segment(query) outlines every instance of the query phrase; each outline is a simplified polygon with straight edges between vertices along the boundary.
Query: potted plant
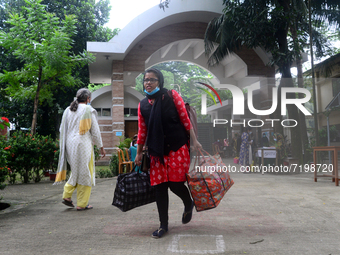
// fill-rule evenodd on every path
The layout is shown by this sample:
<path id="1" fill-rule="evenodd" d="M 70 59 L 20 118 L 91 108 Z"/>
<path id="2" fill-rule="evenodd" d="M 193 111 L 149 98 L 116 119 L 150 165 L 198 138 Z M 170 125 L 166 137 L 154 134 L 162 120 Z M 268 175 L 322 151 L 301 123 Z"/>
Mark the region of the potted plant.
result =
<path id="1" fill-rule="evenodd" d="M 59 148 L 58 144 L 56 144 L 56 148 L 58 149 L 54 150 L 54 154 L 53 161 L 51 165 L 51 170 L 49 170 L 49 173 L 50 181 L 55 181 L 57 171 L 59 156 L 60 151 Z"/>

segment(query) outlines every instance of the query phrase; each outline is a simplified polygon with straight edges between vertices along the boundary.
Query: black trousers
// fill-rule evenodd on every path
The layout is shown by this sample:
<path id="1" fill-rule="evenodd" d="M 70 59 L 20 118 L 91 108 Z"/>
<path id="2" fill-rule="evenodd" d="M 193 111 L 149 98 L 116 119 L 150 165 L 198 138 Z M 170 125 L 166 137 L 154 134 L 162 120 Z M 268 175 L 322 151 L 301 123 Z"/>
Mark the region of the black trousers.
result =
<path id="1" fill-rule="evenodd" d="M 184 182 L 164 182 L 166 183 L 162 183 L 155 186 L 156 192 L 156 202 L 159 215 L 160 225 L 161 227 L 166 228 L 168 227 L 168 212 L 169 204 L 168 187 L 175 194 L 182 199 L 183 203 L 185 207 L 184 211 L 188 211 L 191 209 L 192 201 L 189 190 L 188 189 L 184 184 Z"/>

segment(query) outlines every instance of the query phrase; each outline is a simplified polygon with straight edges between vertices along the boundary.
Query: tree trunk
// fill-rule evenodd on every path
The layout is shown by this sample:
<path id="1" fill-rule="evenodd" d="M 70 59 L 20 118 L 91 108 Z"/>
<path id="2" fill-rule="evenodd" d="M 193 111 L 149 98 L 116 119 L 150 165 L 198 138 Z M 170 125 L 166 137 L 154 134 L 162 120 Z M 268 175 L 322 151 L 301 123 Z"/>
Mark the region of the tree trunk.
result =
<path id="1" fill-rule="evenodd" d="M 290 127 L 291 135 L 291 151 L 292 155 L 294 158 L 298 158 L 300 163 L 302 163 L 303 159 L 302 149 L 301 136 L 301 132 L 299 124 L 299 113 L 297 107 L 294 105 L 289 104 L 287 105 L 288 115 L 289 119 L 293 119 L 298 121 L 298 125 L 295 127 Z M 283 70 L 281 83 L 282 87 L 294 87 L 293 81 L 291 76 L 290 65 L 287 64 Z M 287 98 L 296 98 L 295 93 L 287 93 Z"/>
<path id="2" fill-rule="evenodd" d="M 42 85 L 42 68 L 40 65 L 39 69 L 38 80 L 38 84 L 34 101 L 34 105 L 33 116 L 31 128 L 31 133 L 33 136 L 36 132 L 37 114 L 38 105 L 39 101 L 39 95 Z"/>
<path id="3" fill-rule="evenodd" d="M 277 104 L 277 108 L 276 109 L 270 116 L 271 119 L 277 119 L 280 121 L 274 121 L 274 132 L 277 133 L 283 134 L 283 128 L 281 124 L 282 119 L 281 112 L 281 89 L 282 85 L 280 82 L 280 85 L 278 87 L 278 96 L 277 100 L 278 100 Z"/>
<path id="4" fill-rule="evenodd" d="M 299 88 L 303 88 L 303 78 L 302 63 L 302 59 L 300 49 L 298 48 L 298 44 L 297 39 L 298 41 L 297 34 L 296 23 L 291 25 L 291 29 L 292 37 L 294 41 L 296 52 L 297 77 L 298 85 Z M 298 110 L 299 114 L 299 120 L 298 124 L 300 128 L 301 136 L 302 149 L 304 153 L 304 155 L 306 155 L 306 151 L 309 146 L 305 116 L 300 110 Z M 302 98 L 302 94 L 300 92 L 299 94 L 299 98 Z M 303 161 L 307 160 L 304 156 Z"/>
<path id="5" fill-rule="evenodd" d="M 286 56 L 289 51 L 288 44 L 288 39 L 287 39 L 289 27 L 289 21 L 284 17 L 288 17 L 290 12 L 290 0 L 278 0 L 279 4 L 282 6 L 284 11 L 287 15 L 284 15 L 282 20 L 283 24 L 286 23 L 286 26 L 281 26 L 281 28 L 276 31 L 275 35 L 277 38 L 279 46 L 279 50 L 282 54 Z M 290 127 L 291 135 L 291 153 L 294 158 L 298 158 L 300 163 L 302 163 L 302 151 L 301 134 L 299 124 L 295 127 Z M 294 87 L 293 83 L 290 69 L 292 64 L 288 58 L 287 60 L 283 60 L 280 64 L 280 67 L 282 75 L 282 79 L 280 85 L 282 87 Z M 289 104 L 287 107 L 289 119 L 293 119 L 299 121 L 299 116 L 297 106 Z M 296 98 L 295 93 L 287 93 L 287 98 Z"/>
<path id="6" fill-rule="evenodd" d="M 302 144 L 302 148 L 304 152 L 304 155 L 306 155 L 306 151 L 309 146 L 309 142 L 308 138 L 306 122 L 305 116 L 299 109 L 299 123 L 301 135 Z M 303 79 L 302 72 L 303 74 L 302 67 L 302 63 L 301 59 L 298 59 L 297 61 L 298 79 L 298 86 L 299 88 L 303 88 Z M 300 92 L 299 94 L 299 98 L 302 98 L 302 94 Z M 306 157 L 304 157 L 304 161 L 308 158 Z M 302 162 L 305 163 L 307 163 L 306 162 Z"/>

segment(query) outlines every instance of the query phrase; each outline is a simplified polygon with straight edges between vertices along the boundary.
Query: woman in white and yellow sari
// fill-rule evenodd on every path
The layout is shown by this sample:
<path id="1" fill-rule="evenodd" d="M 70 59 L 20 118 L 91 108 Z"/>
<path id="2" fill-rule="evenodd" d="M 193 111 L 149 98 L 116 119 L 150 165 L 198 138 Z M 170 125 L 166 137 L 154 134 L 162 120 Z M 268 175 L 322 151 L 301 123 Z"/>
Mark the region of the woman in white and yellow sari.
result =
<path id="1" fill-rule="evenodd" d="M 95 143 L 101 150 L 102 157 L 106 156 L 103 146 L 100 131 L 97 119 L 97 111 L 90 106 L 91 97 L 91 93 L 87 88 L 78 90 L 75 101 L 64 111 L 60 128 L 60 151 L 58 167 L 56 179 L 54 184 L 60 183 L 66 180 L 67 161 L 71 168 L 71 175 L 64 187 L 63 198 L 62 203 L 69 207 L 75 207 L 71 199 L 73 193 L 77 188 L 77 210 L 81 211 L 94 208 L 89 204 L 91 189 L 95 184 L 94 150 L 93 149 Z"/>

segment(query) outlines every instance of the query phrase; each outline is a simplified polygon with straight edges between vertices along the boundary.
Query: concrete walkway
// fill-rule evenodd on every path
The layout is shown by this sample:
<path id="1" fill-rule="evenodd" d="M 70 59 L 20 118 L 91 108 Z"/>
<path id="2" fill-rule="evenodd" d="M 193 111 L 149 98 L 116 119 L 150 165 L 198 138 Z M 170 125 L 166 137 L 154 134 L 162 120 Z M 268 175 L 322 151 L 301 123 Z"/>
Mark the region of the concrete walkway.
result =
<path id="1" fill-rule="evenodd" d="M 181 222 L 183 207 L 180 199 L 170 192 L 169 231 L 162 239 L 151 239 L 151 234 L 158 226 L 158 216 L 155 203 L 124 213 L 111 205 L 116 182 L 116 178 L 98 179 L 97 184 L 93 189 L 90 201 L 95 209 L 79 212 L 61 204 L 63 185 L 52 186 L 52 182 L 13 185 L 0 192 L 4 202 L 10 202 L 12 206 L 0 212 L 0 229 L 1 233 L 0 254 L 131 254 L 138 255 L 163 254 L 283 254 L 296 255 L 307 254 L 340 254 L 340 195 L 340 190 L 329 177 L 320 178 L 314 183 L 313 174 L 304 172 L 299 174 L 254 174 L 230 173 L 235 183 L 217 208 L 199 213 L 194 212 L 192 221 L 184 226 Z M 224 160 L 227 165 L 235 166 L 231 160 Z"/>

